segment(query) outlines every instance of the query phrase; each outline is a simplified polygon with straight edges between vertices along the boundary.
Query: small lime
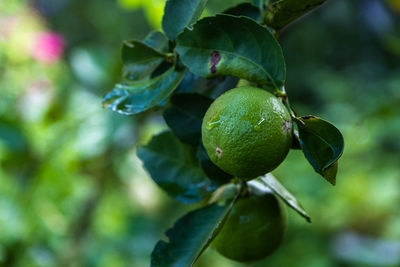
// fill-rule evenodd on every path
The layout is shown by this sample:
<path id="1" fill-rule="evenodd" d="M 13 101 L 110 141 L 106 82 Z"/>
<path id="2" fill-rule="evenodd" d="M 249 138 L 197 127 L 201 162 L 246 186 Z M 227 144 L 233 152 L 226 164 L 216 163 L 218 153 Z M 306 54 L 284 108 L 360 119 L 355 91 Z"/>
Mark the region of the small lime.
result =
<path id="1" fill-rule="evenodd" d="M 233 260 L 243 262 L 254 261 L 262 259 L 274 252 L 281 244 L 286 226 L 286 217 L 281 205 L 278 200 L 271 192 L 260 194 L 253 194 L 248 197 L 239 199 L 235 204 L 220 232 L 214 240 L 212 246 L 222 255 Z"/>
<path id="2" fill-rule="evenodd" d="M 216 99 L 211 105 L 204 116 L 202 126 L 202 137 L 203 143 L 210 158 L 216 165 L 226 172 L 237 177 L 248 180 L 264 174 L 273 170 L 281 163 L 286 156 L 291 146 L 293 130 L 291 117 L 281 100 L 264 90 L 253 87 L 239 87 L 228 91 Z"/>

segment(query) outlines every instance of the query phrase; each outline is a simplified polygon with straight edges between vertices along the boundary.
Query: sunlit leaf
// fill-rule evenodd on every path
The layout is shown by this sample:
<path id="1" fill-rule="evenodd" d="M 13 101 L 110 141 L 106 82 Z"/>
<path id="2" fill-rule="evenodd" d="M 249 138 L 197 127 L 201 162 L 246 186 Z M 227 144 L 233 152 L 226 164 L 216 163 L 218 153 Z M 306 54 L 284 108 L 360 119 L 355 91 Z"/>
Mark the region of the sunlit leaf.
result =
<path id="1" fill-rule="evenodd" d="M 307 116 L 295 119 L 298 126 L 300 143 L 305 156 L 316 172 L 320 174 L 333 185 L 336 183 L 337 161 L 343 153 L 344 143 L 343 137 L 339 130 L 329 122 L 313 116 Z"/>
<path id="2" fill-rule="evenodd" d="M 186 29 L 177 38 L 177 44 L 176 49 L 183 63 L 188 67 L 190 71 L 200 76 L 209 78 L 214 76 L 227 75 L 238 77 L 263 85 L 272 85 L 277 89 L 284 83 L 285 77 L 285 65 L 281 47 L 266 27 L 262 26 L 250 18 L 227 15 L 218 15 L 215 17 L 208 17 L 201 20 L 194 25 L 192 29 Z"/>
<path id="3" fill-rule="evenodd" d="M 192 203 L 197 202 L 208 196 L 218 187 L 209 180 L 200 167 L 196 155 L 196 148 L 181 143 L 172 133 L 168 131 L 153 137 L 147 145 L 138 147 L 137 154 L 142 161 L 145 167 L 150 174 L 152 179 L 173 198 L 184 203 Z"/>
<path id="4" fill-rule="evenodd" d="M 279 182 L 273 175 L 269 173 L 261 177 L 261 181 L 285 202 L 286 204 L 309 222 L 311 222 L 311 219 L 303 208 L 302 206 L 292 194 L 281 184 Z"/>
<path id="5" fill-rule="evenodd" d="M 151 267 L 178 266 L 191 266 L 199 257 L 202 253 L 209 245 L 220 229 L 223 225 L 232 208 L 236 198 L 235 197 L 222 203 L 214 203 L 193 211 L 187 214 L 176 222 L 173 227 L 166 232 L 166 236 L 168 237 L 168 241 L 159 241 L 153 251 L 151 257 Z"/>
<path id="6" fill-rule="evenodd" d="M 268 5 L 267 10 L 265 21 L 267 25 L 272 27 L 277 30 L 280 30 L 291 22 L 310 11 L 324 3 L 327 0 L 274 0 Z"/>
<path id="7" fill-rule="evenodd" d="M 197 21 L 206 5 L 207 0 L 168 0 L 165 5 L 164 14 L 162 22 L 162 27 L 169 39 L 174 40 L 179 33 L 187 26 L 189 26 Z"/>
<path id="8" fill-rule="evenodd" d="M 147 81 L 132 82 L 127 84 L 117 84 L 114 89 L 103 98 L 103 104 L 104 106 L 122 114 L 129 115 L 136 114 L 147 110 L 159 104 L 167 98 L 178 86 L 184 75 L 185 71 L 179 71 L 171 68 L 163 74 Z"/>

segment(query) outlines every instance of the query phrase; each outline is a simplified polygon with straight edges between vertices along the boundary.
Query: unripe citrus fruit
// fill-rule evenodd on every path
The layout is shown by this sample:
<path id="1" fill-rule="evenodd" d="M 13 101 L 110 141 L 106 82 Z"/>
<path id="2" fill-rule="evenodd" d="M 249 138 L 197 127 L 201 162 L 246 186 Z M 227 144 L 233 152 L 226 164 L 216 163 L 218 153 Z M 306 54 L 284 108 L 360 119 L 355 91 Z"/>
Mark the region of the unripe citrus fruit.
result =
<path id="1" fill-rule="evenodd" d="M 251 179 L 269 172 L 276 168 L 283 160 L 286 156 L 291 146 L 293 129 L 290 114 L 282 103 L 281 100 L 264 90 L 253 87 L 240 87 L 230 90 L 218 97 L 211 105 L 204 116 L 202 126 L 202 137 L 203 143 L 210 158 L 216 165 L 226 172 L 237 177 L 247 180 Z"/>
<path id="2" fill-rule="evenodd" d="M 280 245 L 283 238 L 286 226 L 286 216 L 282 207 L 277 198 L 270 192 L 260 194 L 252 192 L 250 196 L 238 200 L 234 205 L 231 212 L 221 230 L 212 243 L 213 247 L 222 255 L 233 260 L 243 262 L 260 260 L 274 252 Z"/>

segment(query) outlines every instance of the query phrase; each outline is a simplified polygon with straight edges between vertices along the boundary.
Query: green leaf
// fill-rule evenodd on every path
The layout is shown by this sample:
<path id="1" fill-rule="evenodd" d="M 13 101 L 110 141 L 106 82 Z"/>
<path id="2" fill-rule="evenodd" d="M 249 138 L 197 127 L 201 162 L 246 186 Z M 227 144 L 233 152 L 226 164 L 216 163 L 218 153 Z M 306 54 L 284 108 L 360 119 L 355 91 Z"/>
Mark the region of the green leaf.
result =
<path id="1" fill-rule="evenodd" d="M 277 30 L 281 29 L 296 19 L 324 3 L 327 0 L 276 0 L 271 2 L 267 8 L 268 10 L 266 13 L 264 22 L 269 26 L 270 26 Z"/>
<path id="2" fill-rule="evenodd" d="M 244 2 L 252 3 L 254 1 L 252 0 L 223 0 L 225 1 L 217 0 L 208 0 L 206 7 L 207 11 L 208 14 L 213 15 L 220 13 L 221 13 L 225 10 L 238 5 Z"/>
<path id="3" fill-rule="evenodd" d="M 172 133 L 168 131 L 153 137 L 147 145 L 138 147 L 137 154 L 139 158 L 143 161 L 144 166 L 150 174 L 152 179 L 173 198 L 184 203 L 195 203 L 209 196 L 217 187 L 217 186 L 210 181 L 199 166 L 196 155 L 196 148 L 182 144 Z"/>
<path id="4" fill-rule="evenodd" d="M 277 90 L 283 85 L 285 78 L 285 64 L 281 48 L 279 44 L 272 35 L 267 28 L 262 26 L 250 18 L 227 15 L 218 15 L 215 17 L 208 17 L 201 20 L 193 26 L 193 30 L 187 29 L 177 37 L 177 44 L 176 49 L 183 63 L 188 67 L 190 71 L 200 76 L 209 78 L 211 77 L 228 75 L 233 76 L 251 81 L 261 85 L 273 85 Z"/>
<path id="5" fill-rule="evenodd" d="M 201 167 L 207 176 L 215 182 L 219 184 L 223 184 L 228 182 L 233 178 L 232 175 L 226 173 L 217 167 L 210 159 L 205 149 L 201 143 L 201 130 L 202 120 L 206 111 L 211 104 L 213 100 L 203 95 L 195 93 L 180 93 L 172 96 L 170 100 L 172 106 L 165 110 L 163 115 L 166 122 L 176 136 L 183 142 L 193 146 L 198 146 L 197 155 Z"/>
<path id="6" fill-rule="evenodd" d="M 117 84 L 114 89 L 103 97 L 103 104 L 104 106 L 122 114 L 129 115 L 136 114 L 147 110 L 159 104 L 167 98 L 178 86 L 184 75 L 185 71 L 179 71 L 171 68 L 159 76 L 147 81 L 131 82 L 127 84 Z"/>
<path id="7" fill-rule="evenodd" d="M 242 3 L 238 5 L 230 8 L 224 11 L 223 13 L 226 14 L 237 16 L 245 16 L 253 19 L 254 20 L 258 21 L 262 18 L 261 17 L 260 9 L 252 4 L 248 3 Z"/>
<path id="8" fill-rule="evenodd" d="M 222 170 L 212 162 L 207 153 L 202 143 L 200 143 L 197 150 L 197 155 L 201 167 L 208 177 L 220 185 L 223 184 L 230 182 L 233 177 L 233 176 L 227 173 Z"/>
<path id="9" fill-rule="evenodd" d="M 320 174 L 334 186 L 336 182 L 337 164 L 335 164 L 342 154 L 343 153 L 344 143 L 343 137 L 339 130 L 330 123 L 317 117 L 311 116 L 304 117 L 300 117 L 295 120 L 298 126 L 300 143 L 305 156 L 316 172 Z"/>
<path id="10" fill-rule="evenodd" d="M 188 71 L 180 84 L 176 91 L 178 93 L 191 93 L 189 92 L 195 93 L 195 92 L 199 93 L 203 93 L 208 89 L 209 89 L 210 85 L 213 81 L 213 79 L 209 80 L 202 77 L 200 77 Z"/>
<path id="11" fill-rule="evenodd" d="M 237 87 L 239 79 L 235 77 L 227 76 L 221 76 L 210 79 L 203 78 L 196 75 L 190 72 L 186 72 L 185 76 L 176 91 L 177 92 L 197 92 L 210 97 L 214 99 L 223 93 L 233 88 Z"/>
<path id="12" fill-rule="evenodd" d="M 162 53 L 167 53 L 168 51 L 168 39 L 163 32 L 159 31 L 152 31 L 147 35 L 143 41 L 146 44 L 156 50 Z"/>
<path id="13" fill-rule="evenodd" d="M 215 99 L 225 92 L 233 88 L 237 87 L 239 80 L 238 78 L 230 76 L 220 76 L 213 79 L 208 79 L 209 83 L 208 89 L 203 93 L 206 94 L 206 95 L 214 99 Z"/>
<path id="14" fill-rule="evenodd" d="M 301 216 L 311 223 L 311 219 L 303 208 L 302 206 L 292 194 L 281 184 L 279 182 L 272 174 L 269 173 L 261 177 L 261 181 L 286 203 L 288 206 L 294 210 Z"/>
<path id="15" fill-rule="evenodd" d="M 338 169 L 338 163 L 337 161 L 325 169 L 324 174 L 324 178 L 329 182 L 334 185 L 335 185 L 336 181 L 336 177 Z"/>
<path id="16" fill-rule="evenodd" d="M 123 71 L 123 78 L 130 81 L 139 80 L 144 78 L 150 75 L 165 59 L 166 55 L 158 51 L 147 43 L 141 41 L 134 40 L 130 41 L 124 41 L 122 48 L 122 58 L 124 66 Z M 150 40 L 147 41 L 150 43 Z"/>
<path id="17" fill-rule="evenodd" d="M 173 132 L 181 141 L 190 145 L 197 146 L 201 138 L 201 128 L 203 117 L 213 100 L 211 98 L 195 93 L 182 93 L 173 95 L 170 99 L 171 106 L 165 110 L 163 115 L 166 122 Z"/>
<path id="18" fill-rule="evenodd" d="M 168 242 L 162 241 L 162 240 L 157 243 L 151 255 L 151 267 L 182 266 L 192 266 L 202 253 L 206 249 L 217 234 L 223 225 L 232 208 L 237 196 L 235 198 L 228 200 L 223 203 L 214 203 L 193 211 L 187 214 L 176 222 L 173 227 L 166 232 L 166 236 L 169 238 Z"/>
<path id="19" fill-rule="evenodd" d="M 164 15 L 162 21 L 162 27 L 167 36 L 171 40 L 175 40 L 176 36 L 187 26 L 189 26 L 197 21 L 206 5 L 207 0 L 168 0 L 165 5 L 164 11 Z"/>

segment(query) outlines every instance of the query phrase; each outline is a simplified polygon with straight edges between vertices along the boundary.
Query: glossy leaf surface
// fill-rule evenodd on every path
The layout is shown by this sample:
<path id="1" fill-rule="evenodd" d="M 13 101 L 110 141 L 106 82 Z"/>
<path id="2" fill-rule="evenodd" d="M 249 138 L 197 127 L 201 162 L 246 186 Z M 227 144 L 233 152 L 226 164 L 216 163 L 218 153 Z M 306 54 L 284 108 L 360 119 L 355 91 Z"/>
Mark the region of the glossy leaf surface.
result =
<path id="1" fill-rule="evenodd" d="M 303 152 L 305 156 L 316 172 L 320 174 L 333 185 L 336 183 L 337 161 L 343 153 L 344 145 L 343 137 L 339 130 L 330 123 L 317 117 L 311 116 L 307 116 L 305 117 L 301 117 L 296 120 L 299 132 L 299 139 Z"/>
<path id="2" fill-rule="evenodd" d="M 178 266 L 192 266 L 192 265 L 209 245 L 220 229 L 233 206 L 235 199 L 234 198 L 229 201 L 228 200 L 223 203 L 214 203 L 193 211 L 187 214 L 176 222 L 174 226 L 166 232 L 168 238 L 168 242 L 163 241 L 159 241 L 153 251 L 151 257 L 151 267 Z"/>
<path id="3" fill-rule="evenodd" d="M 168 195 L 177 200 L 186 203 L 192 203 L 197 202 L 210 195 L 217 187 L 207 177 L 199 166 L 196 154 L 196 148 L 182 144 L 172 133 L 168 131 L 153 137 L 147 145 L 138 147 L 137 154 L 142 161 L 144 166 L 151 176 L 151 177 L 162 189 L 166 191 Z"/>
<path id="4" fill-rule="evenodd" d="M 122 49 L 122 58 L 124 66 L 123 71 L 123 78 L 130 81 L 139 80 L 144 78 L 148 76 L 163 62 L 165 58 L 165 54 L 158 51 L 154 48 L 150 46 L 145 42 L 133 40 L 134 41 L 124 41 Z"/>
<path id="5" fill-rule="evenodd" d="M 103 104 L 104 106 L 122 114 L 129 115 L 136 114 L 147 110 L 159 104 L 163 101 L 176 89 L 183 77 L 185 72 L 183 71 L 178 71 L 172 68 L 171 68 L 159 76 L 147 81 L 132 82 L 127 84 L 117 84 L 114 89 L 103 98 Z"/>
<path id="6" fill-rule="evenodd" d="M 284 83 L 285 77 L 285 65 L 281 47 L 266 27 L 262 26 L 250 18 L 227 15 L 218 15 L 214 17 L 208 17 L 201 20 L 194 25 L 192 30 L 186 29 L 178 36 L 176 49 L 183 63 L 188 67 L 190 71 L 200 76 L 209 78 L 211 77 L 229 75 L 248 80 L 263 85 L 273 85 L 277 90 Z"/>
<path id="7" fill-rule="evenodd" d="M 165 5 L 164 14 L 162 21 L 162 27 L 169 39 L 174 40 L 179 33 L 187 26 L 189 26 L 197 21 L 206 5 L 207 0 L 168 0 Z"/>
<path id="8" fill-rule="evenodd" d="M 261 181 L 269 188 L 286 203 L 286 204 L 309 222 L 311 222 L 311 219 L 306 212 L 302 206 L 294 196 L 281 184 L 279 182 L 273 175 L 269 173 L 261 177 Z"/>

